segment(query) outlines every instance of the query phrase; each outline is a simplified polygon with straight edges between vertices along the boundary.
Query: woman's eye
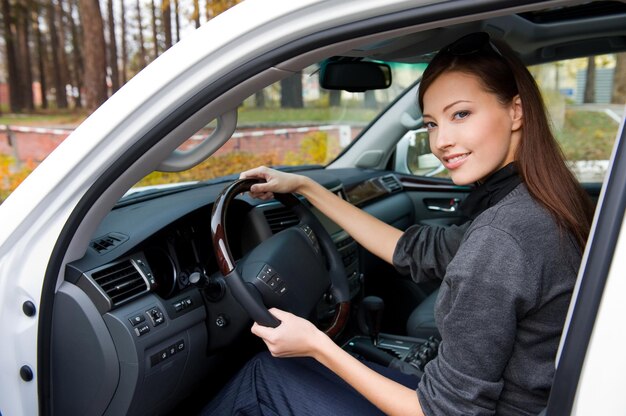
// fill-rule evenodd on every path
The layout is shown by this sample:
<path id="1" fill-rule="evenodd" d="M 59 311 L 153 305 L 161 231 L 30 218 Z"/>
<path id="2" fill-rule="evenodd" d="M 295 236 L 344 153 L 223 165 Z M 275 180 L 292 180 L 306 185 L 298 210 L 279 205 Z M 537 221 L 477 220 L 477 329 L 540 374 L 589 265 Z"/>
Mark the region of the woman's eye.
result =
<path id="1" fill-rule="evenodd" d="M 455 118 L 453 119 L 463 119 L 470 115 L 470 112 L 468 111 L 459 111 L 455 113 L 454 113 L 453 117 Z"/>
<path id="2" fill-rule="evenodd" d="M 437 125 L 433 122 L 426 122 L 425 121 L 424 126 L 427 130 L 431 130 L 435 128 L 436 126 Z"/>

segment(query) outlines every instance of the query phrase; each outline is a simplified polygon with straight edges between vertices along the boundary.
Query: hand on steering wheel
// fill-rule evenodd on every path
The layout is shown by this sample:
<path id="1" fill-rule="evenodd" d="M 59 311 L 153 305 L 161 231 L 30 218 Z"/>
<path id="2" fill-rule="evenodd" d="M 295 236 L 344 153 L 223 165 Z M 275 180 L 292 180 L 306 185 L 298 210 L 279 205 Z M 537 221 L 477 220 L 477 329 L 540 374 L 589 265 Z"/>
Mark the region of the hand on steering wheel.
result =
<path id="1" fill-rule="evenodd" d="M 310 209 L 293 194 L 275 194 L 276 199 L 291 209 L 298 216 L 299 224 L 277 233 L 260 244 L 237 263 L 231 253 L 226 235 L 225 225 L 226 213 L 231 202 L 236 195 L 250 190 L 251 186 L 262 183 L 260 179 L 243 179 L 232 183 L 218 196 L 213 209 L 211 224 L 214 251 L 221 271 L 230 290 L 235 298 L 259 325 L 277 327 L 281 322 L 268 311 L 266 307 L 275 307 L 289 311 L 301 317 L 309 317 L 323 295 L 329 291 L 336 303 L 335 314 L 331 326 L 324 331 L 331 337 L 336 336 L 343 328 L 349 315 L 350 296 L 348 282 L 342 259 L 331 237 Z M 291 179 L 288 175 L 286 183 L 295 184 Z"/>

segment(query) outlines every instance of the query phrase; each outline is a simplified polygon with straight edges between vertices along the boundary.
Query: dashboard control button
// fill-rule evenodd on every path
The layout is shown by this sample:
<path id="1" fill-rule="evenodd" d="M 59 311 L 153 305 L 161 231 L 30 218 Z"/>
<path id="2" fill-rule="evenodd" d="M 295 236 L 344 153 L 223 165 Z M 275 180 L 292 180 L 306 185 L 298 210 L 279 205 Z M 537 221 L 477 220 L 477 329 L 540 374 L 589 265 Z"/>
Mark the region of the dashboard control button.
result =
<path id="1" fill-rule="evenodd" d="M 129 317 L 129 322 L 134 326 L 135 326 L 145 321 L 145 319 L 143 315 L 141 314 L 139 315 L 134 316 L 130 318 Z"/>
<path id="2" fill-rule="evenodd" d="M 177 301 L 172 304 L 176 312 L 180 312 L 192 306 L 193 302 L 191 298 L 189 297 L 182 299 Z"/>
<path id="3" fill-rule="evenodd" d="M 134 328 L 136 335 L 139 336 L 139 337 L 144 335 L 150 331 L 150 328 L 148 324 L 147 323 L 142 325 L 141 325 Z"/>
<path id="4" fill-rule="evenodd" d="M 181 340 L 176 343 L 176 348 L 179 353 L 185 349 L 185 344 L 184 340 Z"/>
<path id="5" fill-rule="evenodd" d="M 157 326 L 165 322 L 165 317 L 163 313 L 158 307 L 155 307 L 150 309 L 146 312 L 152 323 L 152 325 L 156 327 Z"/>
<path id="6" fill-rule="evenodd" d="M 222 328 L 227 326 L 229 322 L 229 320 L 227 316 L 223 314 L 219 314 L 216 318 L 215 323 L 217 326 Z"/>
<path id="7" fill-rule="evenodd" d="M 173 356 L 177 351 L 176 345 L 171 345 L 168 349 L 169 356 Z"/>

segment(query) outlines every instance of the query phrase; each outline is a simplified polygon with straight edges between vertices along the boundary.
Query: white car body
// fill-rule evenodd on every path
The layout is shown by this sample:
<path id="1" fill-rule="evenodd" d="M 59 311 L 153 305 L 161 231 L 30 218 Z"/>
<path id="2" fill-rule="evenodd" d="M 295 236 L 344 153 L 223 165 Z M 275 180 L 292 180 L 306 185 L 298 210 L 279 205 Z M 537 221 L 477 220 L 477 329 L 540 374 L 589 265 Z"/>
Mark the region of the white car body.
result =
<path id="1" fill-rule="evenodd" d="M 247 92 L 245 83 L 237 87 L 241 92 L 216 87 L 223 77 L 284 45 L 338 26 L 439 2 L 399 0 L 307 0 L 289 1 L 247 0 L 217 17 L 174 46 L 129 82 L 95 112 L 48 157 L 0 207 L 0 335 L 0 411 L 3 416 L 27 416 L 39 414 L 41 397 L 38 388 L 40 373 L 38 341 L 42 319 L 52 319 L 39 314 L 46 309 L 44 291 L 58 287 L 63 281 L 63 265 L 82 257 L 97 225 L 121 196 L 144 175 L 155 169 L 163 159 L 179 145 L 178 138 L 196 132 L 205 118 L 210 119 L 236 107 Z M 621 330 L 626 310 L 626 281 L 623 275 L 626 265 L 626 232 L 620 232 L 615 251 L 607 254 L 610 261 L 610 271 L 579 380 L 571 379 L 577 395 L 571 415 L 626 415 L 626 357 L 622 352 L 626 339 L 626 331 Z M 212 90 L 213 98 L 199 111 L 204 117 L 192 117 L 163 138 L 159 147 L 144 144 L 151 131 L 162 128 L 173 110 L 184 105 L 203 89 Z M 303 66 L 304 61 L 315 62 L 322 54 L 312 50 L 308 55 L 266 70 L 265 76 L 276 80 Z M 137 146 L 144 146 L 144 155 L 134 160 L 123 159 Z M 31 368 L 33 379 L 27 382 L 19 375 L 22 367 Z M 36 311 L 33 317 L 23 311 L 25 302 L 32 302 Z M 425 28 L 433 27 L 442 22 L 433 19 L 418 23 Z M 122 166 L 117 178 L 105 173 L 113 166 Z M 584 264 L 594 247 L 590 243 L 586 248 Z M 467 19 L 462 16 L 447 19 L 446 23 Z M 97 184 L 102 180 L 114 183 L 103 188 Z M 88 221 L 72 222 L 76 216 L 86 217 Z M 504 10 L 491 11 L 485 6 L 486 13 L 501 14 Z M 350 163 L 350 154 L 343 160 L 336 163 Z M 93 189 L 106 189 L 94 196 Z M 569 3 L 554 0 L 551 5 Z M 590 240 L 599 238 L 597 230 Z M 575 297 L 570 313 L 574 313 Z M 221 143 L 212 145 L 217 150 Z M 581 267 L 580 280 L 585 269 Z"/>

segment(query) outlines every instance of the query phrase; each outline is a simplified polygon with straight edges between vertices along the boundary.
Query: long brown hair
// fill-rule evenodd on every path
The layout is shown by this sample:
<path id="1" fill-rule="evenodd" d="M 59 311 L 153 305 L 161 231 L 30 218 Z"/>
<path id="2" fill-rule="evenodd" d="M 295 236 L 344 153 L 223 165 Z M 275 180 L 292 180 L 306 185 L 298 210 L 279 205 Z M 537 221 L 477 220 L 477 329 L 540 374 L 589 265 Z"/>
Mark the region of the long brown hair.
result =
<path id="1" fill-rule="evenodd" d="M 494 94 L 503 105 L 510 104 L 517 94 L 521 98 L 523 117 L 522 136 L 516 152 L 515 159 L 520 175 L 531 196 L 551 213 L 559 226 L 572 234 L 581 251 L 584 249 L 589 232 L 594 209 L 590 199 L 566 165 L 563 153 L 551 130 L 542 96 L 534 79 L 523 63 L 506 44 L 489 40 L 488 44 L 468 53 L 458 54 L 452 53 L 449 46 L 435 56 L 425 71 L 420 84 L 418 100 L 422 110 L 424 93 L 440 75 L 449 72 L 460 72 L 475 76 L 487 92 Z"/>

